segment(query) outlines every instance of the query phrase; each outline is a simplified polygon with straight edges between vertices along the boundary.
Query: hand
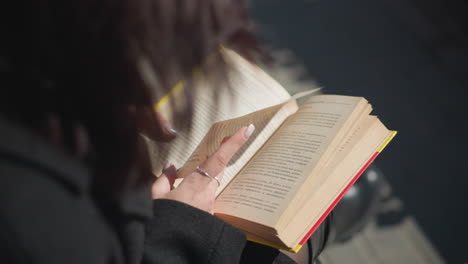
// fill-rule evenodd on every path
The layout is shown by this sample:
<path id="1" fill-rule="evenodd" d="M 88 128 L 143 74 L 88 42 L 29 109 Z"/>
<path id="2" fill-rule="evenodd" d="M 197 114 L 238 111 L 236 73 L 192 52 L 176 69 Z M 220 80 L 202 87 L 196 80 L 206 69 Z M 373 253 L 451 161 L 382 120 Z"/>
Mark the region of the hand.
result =
<path id="1" fill-rule="evenodd" d="M 163 170 L 163 174 L 155 181 L 152 187 L 152 193 L 153 199 L 170 199 L 185 203 L 194 207 L 205 211 L 213 215 L 215 196 L 216 190 L 218 186 L 218 182 L 207 177 L 196 171 L 186 176 L 179 186 L 171 191 L 171 189 L 176 177 L 176 169 L 172 164 Z M 243 127 L 232 136 L 223 141 L 223 142 L 216 152 L 207 159 L 200 167 L 213 177 L 217 176 L 221 180 L 226 166 L 232 157 L 248 139 L 255 129 L 252 124 L 247 127 Z"/>

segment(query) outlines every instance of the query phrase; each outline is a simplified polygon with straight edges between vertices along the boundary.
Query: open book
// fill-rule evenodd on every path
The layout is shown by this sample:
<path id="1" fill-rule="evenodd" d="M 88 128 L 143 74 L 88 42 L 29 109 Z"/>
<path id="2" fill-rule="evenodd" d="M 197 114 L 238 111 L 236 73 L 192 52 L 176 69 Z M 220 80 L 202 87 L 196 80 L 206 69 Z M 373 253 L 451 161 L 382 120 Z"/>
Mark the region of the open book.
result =
<path id="1" fill-rule="evenodd" d="M 231 67 L 229 74 L 231 93 L 221 93 L 217 103 L 213 101 L 207 89 L 198 91 L 195 99 L 194 125 L 191 134 L 181 134 L 170 145 L 152 143 L 153 148 L 158 150 L 154 157 L 155 170 L 160 171 L 164 159 L 168 159 L 179 168 L 178 176 L 183 177 L 190 173 L 218 148 L 223 138 L 231 135 L 243 126 L 253 123 L 256 129 L 250 139 L 233 158 L 227 167 L 216 195 L 215 215 L 245 232 L 250 240 L 260 243 L 297 252 L 331 211 L 349 188 L 376 157 L 396 133 L 387 129 L 376 116 L 370 115 L 371 105 L 362 97 L 331 95 L 314 95 L 306 97 L 299 106 L 295 97 L 291 97 L 285 89 L 258 67 L 245 60 L 232 51 L 224 50 L 224 54 Z M 196 87 L 209 87 L 209 83 L 201 77 L 196 82 Z M 167 107 L 163 105 L 160 111 Z"/>

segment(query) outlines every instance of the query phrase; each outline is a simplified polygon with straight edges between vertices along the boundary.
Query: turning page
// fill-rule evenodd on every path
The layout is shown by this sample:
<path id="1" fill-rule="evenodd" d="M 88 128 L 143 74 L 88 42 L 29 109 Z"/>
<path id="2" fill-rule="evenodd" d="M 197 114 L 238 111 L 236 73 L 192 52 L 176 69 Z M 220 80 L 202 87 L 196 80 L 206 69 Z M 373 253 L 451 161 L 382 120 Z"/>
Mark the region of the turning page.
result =
<path id="1" fill-rule="evenodd" d="M 254 124 L 256 128 L 254 132 L 249 139 L 233 157 L 227 166 L 221 179 L 221 184 L 217 190 L 216 196 L 222 192 L 225 187 L 244 166 L 274 133 L 281 125 L 287 117 L 296 112 L 298 107 L 294 100 L 289 100 L 288 102 L 261 110 L 248 115 L 233 119 L 219 122 L 214 124 L 196 149 L 182 168 L 178 171 L 178 176 L 182 178 L 193 171 L 211 155 L 216 151 L 224 138 L 232 135 L 242 127 L 250 124 Z"/>
<path id="2" fill-rule="evenodd" d="M 169 160 L 178 168 L 184 164 L 214 123 L 219 121 L 226 120 L 246 115 L 259 110 L 283 103 L 291 98 L 286 90 L 260 68 L 247 61 L 233 51 L 227 50 L 223 50 L 223 55 L 229 67 L 228 81 L 224 87 L 213 87 L 208 78 L 198 75 L 194 76 L 194 88 L 196 91 L 193 101 L 194 105 L 193 126 L 190 132 L 184 131 L 179 131 L 176 139 L 169 143 L 156 143 L 148 139 L 149 147 L 152 159 L 153 167 L 155 174 L 159 175 L 165 160 Z M 170 113 L 171 106 L 169 100 L 158 110 L 164 113 Z M 219 90 L 219 97 L 217 103 L 213 97 L 213 90 Z M 177 92 L 174 96 L 178 96 Z"/>

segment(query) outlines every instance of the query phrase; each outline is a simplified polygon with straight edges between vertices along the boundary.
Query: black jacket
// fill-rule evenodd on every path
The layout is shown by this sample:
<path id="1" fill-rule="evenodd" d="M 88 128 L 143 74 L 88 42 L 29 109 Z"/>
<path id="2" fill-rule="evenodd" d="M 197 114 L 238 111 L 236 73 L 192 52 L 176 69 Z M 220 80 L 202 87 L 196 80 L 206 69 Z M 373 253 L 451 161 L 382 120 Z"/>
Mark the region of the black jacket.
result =
<path id="1" fill-rule="evenodd" d="M 87 168 L 77 160 L 69 158 L 37 137 L 0 119 L 0 263 L 78 263 L 82 264 L 105 263 L 251 263 L 292 263 L 291 259 L 273 249 L 253 244 L 246 243 L 245 237 L 240 231 L 211 215 L 188 205 L 168 200 L 150 200 L 150 186 L 135 188 L 122 195 L 114 205 L 115 209 L 113 214 L 102 212 L 91 194 L 92 178 Z"/>

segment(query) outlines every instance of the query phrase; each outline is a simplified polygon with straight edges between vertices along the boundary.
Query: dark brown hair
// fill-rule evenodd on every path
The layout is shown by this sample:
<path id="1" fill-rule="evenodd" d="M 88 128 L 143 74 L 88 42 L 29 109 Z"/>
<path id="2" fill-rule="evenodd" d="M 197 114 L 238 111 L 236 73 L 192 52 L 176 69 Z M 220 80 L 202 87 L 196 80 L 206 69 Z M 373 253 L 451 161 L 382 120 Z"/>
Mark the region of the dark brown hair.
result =
<path id="1" fill-rule="evenodd" d="M 149 110 L 157 99 L 168 91 L 178 77 L 189 75 L 195 65 L 200 65 L 204 58 L 221 44 L 230 46 L 247 56 L 251 56 L 259 50 L 244 0 L 83 0 L 75 1 L 49 0 L 44 1 L 20 0 L 3 2 L 0 14 L 0 33 L 2 37 L 0 44 L 0 113 L 9 120 L 35 131 L 44 131 L 52 116 L 59 121 L 68 151 L 73 152 L 76 145 L 76 127 L 85 127 L 94 154 L 93 163 L 100 181 L 112 184 L 115 191 L 136 181 L 131 172 L 142 167 L 141 162 L 147 159 L 138 143 L 140 128 L 137 123 L 137 109 Z M 148 69 L 157 83 L 150 84 L 143 76 L 142 67 Z M 186 111 L 175 115 L 190 117 L 191 107 L 190 102 Z M 190 98 L 191 89 L 186 89 L 186 97 Z"/>

